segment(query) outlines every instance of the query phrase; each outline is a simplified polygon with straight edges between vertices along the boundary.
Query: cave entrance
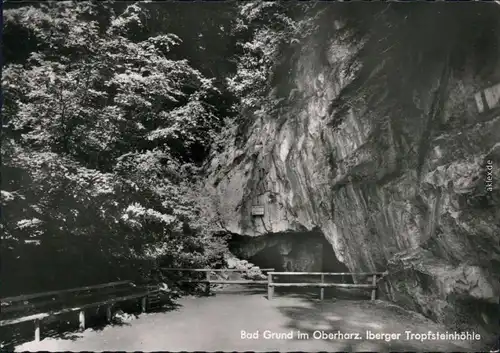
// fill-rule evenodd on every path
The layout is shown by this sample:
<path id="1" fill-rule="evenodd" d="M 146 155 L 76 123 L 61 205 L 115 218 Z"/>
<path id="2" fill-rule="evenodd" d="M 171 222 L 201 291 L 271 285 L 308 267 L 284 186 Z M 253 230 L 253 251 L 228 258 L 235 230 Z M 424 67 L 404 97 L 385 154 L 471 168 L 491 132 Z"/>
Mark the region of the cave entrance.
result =
<path id="1" fill-rule="evenodd" d="M 279 250 L 277 246 L 273 246 L 271 247 L 267 247 L 260 251 L 256 254 L 248 258 L 248 261 L 255 264 L 261 268 L 273 268 L 277 271 L 284 271 L 287 269 L 283 267 L 283 262 L 280 256 Z"/>
<path id="2" fill-rule="evenodd" d="M 262 268 L 274 268 L 276 272 L 350 272 L 344 264 L 338 260 L 332 246 L 325 238 L 320 231 L 308 231 L 306 232 L 294 232 L 271 234 L 255 237 L 234 235 L 229 242 L 229 248 L 234 255 Z M 318 275 L 279 275 L 273 281 L 286 283 L 301 282 L 316 282 L 320 279 Z M 295 287 L 283 288 L 275 288 L 276 293 L 290 293 L 317 297 L 319 289 L 311 287 L 299 288 Z M 338 277 L 326 276 L 325 281 L 352 283 L 352 276 L 347 276 Z M 326 288 L 325 295 L 338 297 L 343 295 L 333 288 Z"/>
<path id="3" fill-rule="evenodd" d="M 320 231 L 308 231 L 306 232 L 295 232 L 272 234 L 254 237 L 233 235 L 229 243 L 230 250 L 236 256 L 262 268 L 274 268 L 276 272 L 332 272 L 343 273 L 350 272 L 346 265 L 338 260 L 332 246 L 326 239 Z M 312 296 L 318 297 L 318 289 L 311 287 L 291 287 L 285 288 L 275 287 L 276 293 Z M 320 279 L 318 275 L 281 275 L 274 278 L 275 282 L 291 283 L 296 282 L 316 282 Z M 326 288 L 324 292 L 326 297 L 342 297 L 351 298 L 350 294 L 336 288 Z M 325 282 L 353 283 L 352 276 L 325 276 Z"/>
<path id="4" fill-rule="evenodd" d="M 349 272 L 348 268 L 341 262 L 337 258 L 330 243 L 328 242 L 320 231 L 307 231 L 305 232 L 294 232 L 270 234 L 256 237 L 234 235 L 229 242 L 229 247 L 232 253 L 238 257 L 246 260 L 262 268 L 273 268 L 277 271 L 298 272 Z"/>

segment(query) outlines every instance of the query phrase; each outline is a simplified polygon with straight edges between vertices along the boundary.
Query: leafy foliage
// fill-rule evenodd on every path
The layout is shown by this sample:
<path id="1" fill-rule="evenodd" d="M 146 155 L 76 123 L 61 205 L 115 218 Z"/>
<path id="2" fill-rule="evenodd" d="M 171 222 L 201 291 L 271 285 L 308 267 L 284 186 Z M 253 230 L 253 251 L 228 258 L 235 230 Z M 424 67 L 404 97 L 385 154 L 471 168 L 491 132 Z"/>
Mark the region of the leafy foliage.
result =
<path id="1" fill-rule="evenodd" d="M 289 102 L 289 95 L 294 86 L 292 71 L 292 64 L 300 52 L 299 42 L 313 33 L 316 27 L 316 18 L 320 13 L 313 4 L 305 3 L 279 2 L 248 2 L 238 5 L 238 14 L 232 32 L 236 40 L 234 57 L 236 64 L 236 73 L 227 77 L 227 83 L 229 91 L 238 98 L 235 108 L 239 113 L 235 122 L 238 127 L 234 132 L 224 132 L 231 135 L 235 133 L 237 142 L 243 139 L 252 124 L 257 118 L 277 116 L 276 111 Z"/>
<path id="2" fill-rule="evenodd" d="M 170 51 L 183 41 L 172 33 L 148 35 L 147 20 L 151 15 L 142 5 L 132 4 L 116 14 L 112 4 L 83 2 L 49 2 L 5 11 L 5 41 L 29 39 L 30 47 L 23 51 L 7 53 L 10 60 L 3 68 L 4 106 L 3 120 L 4 132 L 2 151 L 3 168 L 2 205 L 4 218 L 2 239 L 5 286 L 12 291 L 32 291 L 55 286 L 65 287 L 118 277 L 139 275 L 143 270 L 132 269 L 139 261 L 162 260 L 173 266 L 203 266 L 220 258 L 225 246 L 211 237 L 210 220 L 200 221 L 202 210 L 197 201 L 200 167 L 222 123 L 224 113 L 212 104 L 221 93 L 210 80 L 183 59 L 170 59 Z M 32 286 L 34 277 L 39 277 L 38 287 Z"/>

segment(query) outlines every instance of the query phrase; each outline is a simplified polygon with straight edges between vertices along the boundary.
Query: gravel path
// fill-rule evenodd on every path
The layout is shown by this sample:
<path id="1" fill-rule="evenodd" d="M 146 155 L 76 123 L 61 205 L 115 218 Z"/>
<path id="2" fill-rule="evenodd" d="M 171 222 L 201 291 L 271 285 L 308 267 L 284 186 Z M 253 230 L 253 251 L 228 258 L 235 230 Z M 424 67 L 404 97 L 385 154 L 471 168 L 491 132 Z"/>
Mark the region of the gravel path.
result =
<path id="1" fill-rule="evenodd" d="M 144 314 L 123 325 L 108 326 L 98 332 L 90 329 L 66 339 L 47 338 L 38 343 L 32 342 L 16 347 L 16 351 L 316 351 L 386 351 L 390 350 L 421 351 L 465 351 L 474 349 L 473 342 L 437 340 L 406 340 L 404 331 L 408 330 L 413 333 L 442 332 L 446 330 L 421 316 L 410 313 L 398 307 L 380 301 L 358 300 L 326 300 L 322 302 L 297 296 L 279 296 L 270 301 L 266 299 L 263 291 L 239 287 L 234 287 L 210 297 L 199 298 L 187 297 L 179 300 L 180 308 L 169 312 Z M 376 333 L 402 333 L 399 340 L 366 339 L 366 330 Z M 332 335 L 339 332 L 345 334 L 360 333 L 360 339 L 341 339 Z M 242 330 L 259 338 L 241 338 Z M 270 333 L 287 335 L 287 337 L 267 337 Z M 310 338 L 298 337 L 298 331 L 308 334 Z"/>

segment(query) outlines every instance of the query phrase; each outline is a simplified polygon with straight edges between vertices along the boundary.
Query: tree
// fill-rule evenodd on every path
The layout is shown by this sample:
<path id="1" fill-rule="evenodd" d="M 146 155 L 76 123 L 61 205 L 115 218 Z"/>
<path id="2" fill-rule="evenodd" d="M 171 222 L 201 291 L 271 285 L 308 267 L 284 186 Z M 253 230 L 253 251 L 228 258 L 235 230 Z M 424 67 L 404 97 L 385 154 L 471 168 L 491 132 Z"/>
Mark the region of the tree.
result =
<path id="1" fill-rule="evenodd" d="M 224 246 L 217 247 L 220 253 L 207 253 L 214 240 L 209 237 L 207 225 L 198 220 L 200 209 L 195 200 L 200 167 L 223 120 L 220 110 L 213 105 L 220 93 L 213 83 L 184 59 L 170 59 L 170 52 L 183 41 L 175 34 L 139 35 L 148 32 L 146 21 L 151 15 L 141 4 L 132 4 L 116 12 L 112 3 L 74 2 L 49 2 L 5 10 L 5 41 L 29 39 L 30 46 L 22 52 L 11 51 L 3 70 L 4 106 L 3 180 L 2 205 L 5 214 L 3 227 L 4 275 L 12 291 L 31 291 L 56 285 L 67 287 L 76 282 L 104 280 L 111 276 L 129 275 L 138 260 L 167 258 L 174 263 L 201 266 L 219 256 Z M 44 275 L 45 283 L 39 282 L 41 288 L 31 288 L 29 281 L 14 289 L 14 277 L 40 276 L 41 265 L 53 276 Z M 108 267 L 113 275 L 104 275 L 101 266 Z M 58 267 L 47 267 L 59 261 Z"/>

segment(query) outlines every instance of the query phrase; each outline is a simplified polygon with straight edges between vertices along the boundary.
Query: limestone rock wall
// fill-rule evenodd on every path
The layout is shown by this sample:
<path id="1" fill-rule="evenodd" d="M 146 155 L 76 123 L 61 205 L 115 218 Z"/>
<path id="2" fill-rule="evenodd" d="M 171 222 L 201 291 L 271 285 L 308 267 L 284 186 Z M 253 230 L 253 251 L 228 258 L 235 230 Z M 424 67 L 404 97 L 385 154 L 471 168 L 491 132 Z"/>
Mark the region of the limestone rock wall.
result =
<path id="1" fill-rule="evenodd" d="M 480 62 L 473 50 L 462 52 L 446 41 L 428 44 L 408 27 L 400 31 L 401 53 L 391 55 L 382 53 L 392 42 L 382 47 L 383 35 L 375 33 L 363 41 L 348 42 L 333 32 L 318 44 L 315 36 L 300 45 L 298 58 L 293 64 L 292 79 L 295 91 L 287 106 L 273 114 L 254 117 L 243 143 L 229 141 L 226 150 L 212 159 L 207 187 L 214 201 L 214 209 L 226 231 L 249 236 L 257 236 L 288 231 L 301 231 L 319 228 L 331 244 L 338 259 L 353 271 L 389 270 L 391 274 L 383 287 L 388 298 L 450 326 L 477 330 L 485 334 L 492 333 L 495 326 L 495 303 L 500 293 L 500 112 L 498 108 L 500 64 L 491 53 Z M 265 205 L 264 217 L 253 217 L 250 211 L 253 204 Z M 500 24 L 500 6 L 480 10 L 494 12 Z M 491 40 L 498 54 L 500 43 L 498 35 Z M 331 30 L 327 22 L 319 25 L 319 30 Z M 440 35 L 438 26 L 427 35 Z M 431 21 L 422 14 L 421 23 Z M 492 24 L 491 32 L 500 30 Z"/>

